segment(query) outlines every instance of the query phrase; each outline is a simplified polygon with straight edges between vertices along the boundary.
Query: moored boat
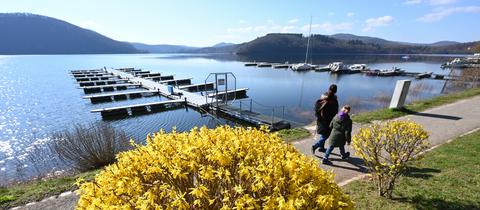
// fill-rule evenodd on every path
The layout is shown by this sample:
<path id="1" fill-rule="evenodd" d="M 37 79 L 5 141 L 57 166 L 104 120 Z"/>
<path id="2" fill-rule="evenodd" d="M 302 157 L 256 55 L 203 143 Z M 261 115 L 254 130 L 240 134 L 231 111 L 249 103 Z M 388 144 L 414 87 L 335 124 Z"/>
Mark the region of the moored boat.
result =
<path id="1" fill-rule="evenodd" d="M 379 69 L 374 70 L 370 70 L 366 72 L 366 75 L 371 76 L 398 76 L 405 72 L 406 71 L 399 69 L 401 68 L 393 67 L 392 68 L 392 69 L 379 70 Z"/>
<path id="2" fill-rule="evenodd" d="M 343 62 L 332 62 L 334 63 L 330 63 L 329 65 L 331 72 L 331 73 L 335 73 L 340 74 L 349 73 L 350 71 L 350 70 L 347 65 L 343 64 Z"/>
<path id="3" fill-rule="evenodd" d="M 366 64 L 354 64 L 347 67 L 350 69 L 350 73 L 358 73 L 368 71 L 369 69 Z"/>
<path id="4" fill-rule="evenodd" d="M 433 72 L 426 72 L 424 73 L 418 74 L 416 77 L 416 79 L 430 78 L 432 76 Z"/>

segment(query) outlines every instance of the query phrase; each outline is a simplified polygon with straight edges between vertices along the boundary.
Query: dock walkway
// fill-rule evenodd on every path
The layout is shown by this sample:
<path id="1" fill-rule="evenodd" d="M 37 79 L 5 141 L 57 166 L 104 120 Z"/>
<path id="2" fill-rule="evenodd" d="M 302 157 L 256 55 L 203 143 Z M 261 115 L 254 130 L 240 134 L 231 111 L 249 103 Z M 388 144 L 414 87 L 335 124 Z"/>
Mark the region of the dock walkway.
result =
<path id="1" fill-rule="evenodd" d="M 207 101 L 204 96 L 203 96 L 173 87 L 173 91 L 176 95 L 172 95 L 168 90 L 168 85 L 162 84 L 143 78 L 136 77 L 128 73 L 113 69 L 108 69 L 107 71 L 123 79 L 127 79 L 134 84 L 139 84 L 145 88 L 149 90 L 158 91 L 162 95 L 170 99 L 177 99 L 186 100 L 187 105 L 194 107 L 202 107 L 208 105 Z"/>

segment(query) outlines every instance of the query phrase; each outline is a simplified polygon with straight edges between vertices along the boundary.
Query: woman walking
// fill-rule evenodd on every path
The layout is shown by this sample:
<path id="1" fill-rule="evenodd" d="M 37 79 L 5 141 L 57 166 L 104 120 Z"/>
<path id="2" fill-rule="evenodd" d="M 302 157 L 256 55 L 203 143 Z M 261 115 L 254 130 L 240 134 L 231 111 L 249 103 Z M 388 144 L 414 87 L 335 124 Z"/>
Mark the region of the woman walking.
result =
<path id="1" fill-rule="evenodd" d="M 321 95 L 320 99 L 317 100 L 315 104 L 315 113 L 317 120 L 317 126 L 316 130 L 318 137 L 317 141 L 312 147 L 312 153 L 313 155 L 318 148 L 320 152 L 326 152 L 325 145 L 325 140 L 329 137 L 331 130 L 329 125 L 332 120 L 338 111 L 338 107 L 339 107 L 337 98 L 336 94 L 337 90 L 337 86 L 335 84 L 331 84 L 327 92 Z"/>

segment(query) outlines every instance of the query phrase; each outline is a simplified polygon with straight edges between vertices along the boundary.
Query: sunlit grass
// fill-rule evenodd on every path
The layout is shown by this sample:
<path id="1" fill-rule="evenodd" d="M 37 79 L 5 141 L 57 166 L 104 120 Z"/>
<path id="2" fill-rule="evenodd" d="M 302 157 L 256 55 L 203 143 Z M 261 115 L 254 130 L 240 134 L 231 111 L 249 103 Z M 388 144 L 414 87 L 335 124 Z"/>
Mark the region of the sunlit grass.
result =
<path id="1" fill-rule="evenodd" d="M 472 134 L 458 138 L 452 142 L 437 148 L 427 153 L 424 158 L 416 162 L 405 175 L 401 177 L 394 191 L 392 200 L 377 196 L 376 188 L 371 181 L 366 180 L 356 181 L 344 186 L 344 190 L 349 194 L 356 204 L 357 209 L 441 209 L 480 209 L 480 177 L 478 173 L 480 170 L 480 160 L 477 155 L 480 151 L 480 130 Z"/>
<path id="2" fill-rule="evenodd" d="M 78 174 L 78 175 L 68 177 L 56 178 L 45 180 L 32 181 L 27 183 L 20 184 L 13 186 L 0 188 L 0 209 L 5 209 L 25 204 L 30 202 L 37 201 L 41 200 L 50 196 L 58 195 L 66 191 L 75 190 L 78 188 L 74 184 L 76 181 L 76 179 L 82 177 L 87 180 L 92 180 L 94 177 L 100 170 L 95 170 L 87 172 Z"/>
<path id="3" fill-rule="evenodd" d="M 480 88 L 473 88 L 461 92 L 439 96 L 434 98 L 425 100 L 417 101 L 407 105 L 402 109 L 388 109 L 388 108 L 357 114 L 352 117 L 352 121 L 360 123 L 367 123 L 371 122 L 375 120 L 382 120 L 391 119 L 407 115 L 413 113 L 423 111 L 427 109 L 455 102 L 464 99 L 469 98 L 473 96 L 480 95 Z"/>

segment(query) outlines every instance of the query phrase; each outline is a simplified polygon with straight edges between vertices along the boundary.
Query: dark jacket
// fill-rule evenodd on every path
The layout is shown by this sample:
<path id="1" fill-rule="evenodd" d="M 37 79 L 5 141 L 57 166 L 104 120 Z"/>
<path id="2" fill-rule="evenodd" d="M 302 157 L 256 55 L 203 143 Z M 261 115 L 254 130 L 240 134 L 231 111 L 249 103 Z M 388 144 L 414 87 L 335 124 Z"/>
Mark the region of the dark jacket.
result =
<path id="1" fill-rule="evenodd" d="M 338 106 L 338 101 L 336 95 L 332 97 L 328 97 L 326 93 L 321 96 L 319 100 L 316 101 L 315 106 L 315 113 L 317 120 L 317 133 L 323 135 L 327 137 L 330 133 L 331 129 L 329 127 L 330 123 L 338 111 L 339 105 Z"/>
<path id="2" fill-rule="evenodd" d="M 332 146 L 336 147 L 343 146 L 348 142 L 349 144 L 351 141 L 352 121 L 347 113 L 343 118 L 338 115 L 335 116 L 330 125 L 330 127 L 332 130 L 330 135 L 326 142 L 326 147 Z"/>

